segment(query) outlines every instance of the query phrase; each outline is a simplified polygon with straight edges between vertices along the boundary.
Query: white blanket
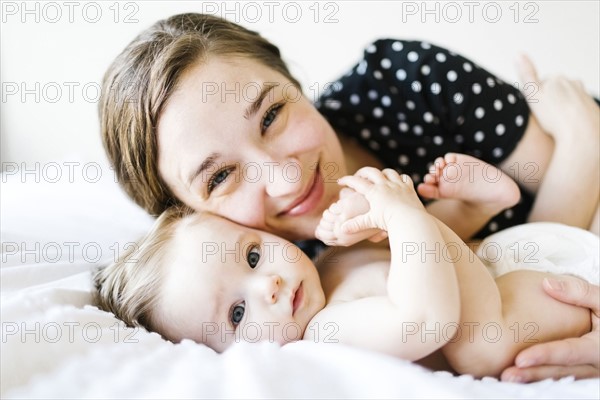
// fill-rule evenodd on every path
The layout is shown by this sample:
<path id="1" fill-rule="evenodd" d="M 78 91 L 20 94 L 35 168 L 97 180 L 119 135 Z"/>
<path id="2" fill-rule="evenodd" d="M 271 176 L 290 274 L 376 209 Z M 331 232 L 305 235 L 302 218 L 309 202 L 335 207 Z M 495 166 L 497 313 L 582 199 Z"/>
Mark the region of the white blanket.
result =
<path id="1" fill-rule="evenodd" d="M 151 222 L 142 211 L 130 204 L 110 180 L 78 192 L 75 186 L 37 186 L 32 188 L 10 179 L 3 183 L 2 212 L 2 264 L 1 275 L 2 295 L 1 398 L 346 398 L 600 398 L 600 379 L 575 381 L 571 378 L 526 384 L 503 383 L 493 379 L 476 380 L 466 375 L 455 377 L 447 373 L 433 372 L 399 359 L 338 344 L 294 343 L 281 347 L 274 343 L 236 344 L 220 355 L 205 346 L 188 341 L 175 345 L 164 340 L 157 334 L 125 327 L 111 315 L 90 306 L 90 270 L 114 257 L 114 249 L 123 247 L 146 230 Z M 598 238 L 594 237 L 584 248 L 590 254 L 598 254 Z M 102 249 L 102 257 L 80 252 L 87 245 L 88 249 Z M 63 244 L 77 238 L 77 246 Z M 78 251 L 64 252 L 70 246 Z M 576 259 L 577 265 L 587 260 Z"/>

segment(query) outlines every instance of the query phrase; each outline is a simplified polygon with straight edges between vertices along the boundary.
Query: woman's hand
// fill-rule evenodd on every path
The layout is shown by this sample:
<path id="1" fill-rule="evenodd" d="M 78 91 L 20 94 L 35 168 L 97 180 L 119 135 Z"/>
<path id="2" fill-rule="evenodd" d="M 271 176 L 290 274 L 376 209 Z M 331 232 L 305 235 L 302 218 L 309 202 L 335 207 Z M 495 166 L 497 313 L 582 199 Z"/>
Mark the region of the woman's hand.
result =
<path id="1" fill-rule="evenodd" d="M 560 301 L 574 305 L 591 309 L 592 331 L 581 337 L 544 343 L 532 346 L 520 352 L 517 356 L 515 362 L 516 366 L 508 368 L 502 373 L 501 380 L 516 382 L 528 382 L 551 378 L 556 379 L 567 376 L 573 376 L 578 379 L 600 377 L 600 287 L 593 285 L 581 280 L 551 280 L 545 279 L 543 286 L 546 293 Z"/>
<path id="2" fill-rule="evenodd" d="M 585 90 L 581 82 L 568 79 L 563 76 L 552 77 L 544 80 L 540 79 L 533 63 L 527 56 L 523 55 L 519 58 L 518 66 L 520 78 L 523 84 L 523 93 L 534 115 L 539 122 L 543 130 L 553 137 L 557 143 L 582 139 L 581 135 L 594 134 L 597 138 L 600 134 L 600 109 L 593 99 Z"/>

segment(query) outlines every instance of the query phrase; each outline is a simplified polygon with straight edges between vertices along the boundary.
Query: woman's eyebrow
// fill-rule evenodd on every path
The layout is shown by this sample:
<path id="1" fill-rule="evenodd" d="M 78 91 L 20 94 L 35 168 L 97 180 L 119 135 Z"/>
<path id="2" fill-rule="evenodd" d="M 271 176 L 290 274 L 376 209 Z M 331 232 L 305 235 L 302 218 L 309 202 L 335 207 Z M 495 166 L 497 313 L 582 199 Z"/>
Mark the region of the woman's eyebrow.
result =
<path id="1" fill-rule="evenodd" d="M 244 119 L 250 119 L 260 108 L 264 99 L 271 90 L 279 85 L 279 83 L 271 82 L 266 82 L 263 88 L 260 93 L 254 101 L 249 106 L 244 113 Z"/>
<path id="2" fill-rule="evenodd" d="M 199 167 L 191 172 L 188 177 L 187 182 L 188 188 L 197 176 L 198 176 L 215 163 L 215 162 L 221 155 L 220 153 L 212 152 L 199 166 Z"/>

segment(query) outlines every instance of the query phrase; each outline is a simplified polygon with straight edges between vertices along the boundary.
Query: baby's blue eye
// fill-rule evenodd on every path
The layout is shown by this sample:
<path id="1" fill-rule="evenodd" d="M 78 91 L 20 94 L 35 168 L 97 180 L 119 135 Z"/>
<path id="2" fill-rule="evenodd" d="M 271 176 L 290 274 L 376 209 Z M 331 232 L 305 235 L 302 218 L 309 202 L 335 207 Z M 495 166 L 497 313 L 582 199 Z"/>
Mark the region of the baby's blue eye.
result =
<path id="1" fill-rule="evenodd" d="M 236 326 L 240 323 L 243 318 L 245 311 L 245 305 L 244 303 L 240 303 L 234 307 L 231 313 L 231 322 L 232 322 L 234 326 Z"/>
<path id="2" fill-rule="evenodd" d="M 256 245 L 252 246 L 251 246 L 247 254 L 247 261 L 250 267 L 254 269 L 260 260 L 260 248 Z"/>

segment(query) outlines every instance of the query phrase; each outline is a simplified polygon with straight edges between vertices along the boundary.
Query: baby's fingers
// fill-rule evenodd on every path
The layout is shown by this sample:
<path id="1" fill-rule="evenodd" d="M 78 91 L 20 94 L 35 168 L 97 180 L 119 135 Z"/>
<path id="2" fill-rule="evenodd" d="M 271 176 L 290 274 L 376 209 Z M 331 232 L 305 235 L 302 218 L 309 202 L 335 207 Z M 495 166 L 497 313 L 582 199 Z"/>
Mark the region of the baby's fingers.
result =
<path id="1" fill-rule="evenodd" d="M 346 234 L 353 234 L 367 229 L 374 228 L 378 227 L 373 223 L 368 215 L 361 215 L 353 218 L 345 222 L 341 226 L 341 230 Z"/>
<path id="2" fill-rule="evenodd" d="M 369 192 L 373 185 L 374 184 L 365 178 L 357 176 L 344 176 L 338 180 L 338 184 L 346 186 L 354 190 L 359 193 L 364 195 Z"/>

